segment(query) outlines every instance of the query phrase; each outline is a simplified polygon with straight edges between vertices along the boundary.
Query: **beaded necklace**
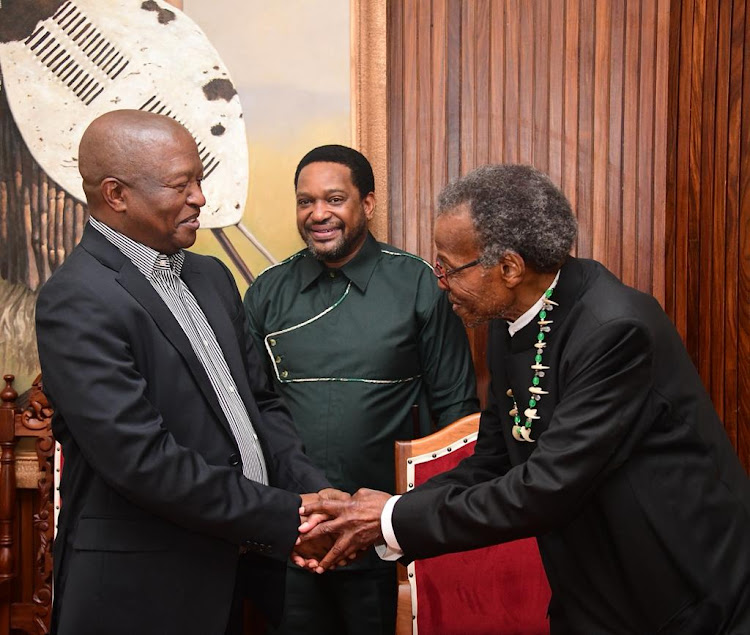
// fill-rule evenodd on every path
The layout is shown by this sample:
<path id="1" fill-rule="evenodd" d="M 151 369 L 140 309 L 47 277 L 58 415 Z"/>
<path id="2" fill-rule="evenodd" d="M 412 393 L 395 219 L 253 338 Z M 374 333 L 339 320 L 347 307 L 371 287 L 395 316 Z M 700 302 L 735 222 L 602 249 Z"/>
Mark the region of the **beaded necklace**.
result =
<path id="1" fill-rule="evenodd" d="M 547 320 L 548 313 L 558 304 L 550 299 L 554 288 L 550 288 L 545 291 L 542 300 L 543 304 L 538 316 L 539 332 L 537 336 L 537 342 L 533 345 L 537 349 L 531 368 L 534 372 L 531 385 L 528 390 L 530 394 L 528 405 L 524 412 L 525 422 L 521 424 L 522 420 L 518 406 L 511 389 L 508 389 L 507 394 L 513 401 L 513 407 L 509 412 L 514 422 L 512 429 L 512 435 L 518 442 L 536 442 L 531 437 L 531 432 L 533 421 L 539 418 L 536 407 L 542 396 L 549 393 L 540 387 L 541 379 L 549 367 L 542 365 L 542 355 L 546 345 L 545 338 L 550 329 L 549 325 L 553 323 L 552 320 Z"/>

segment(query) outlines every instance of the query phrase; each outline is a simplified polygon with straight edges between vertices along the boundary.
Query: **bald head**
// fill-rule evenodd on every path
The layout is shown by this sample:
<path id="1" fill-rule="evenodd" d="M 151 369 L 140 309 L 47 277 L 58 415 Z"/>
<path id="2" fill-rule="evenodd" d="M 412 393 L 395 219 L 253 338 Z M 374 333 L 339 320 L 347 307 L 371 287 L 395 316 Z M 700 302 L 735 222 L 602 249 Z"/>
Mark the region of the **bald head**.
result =
<path id="1" fill-rule="evenodd" d="M 169 117 L 137 110 L 118 110 L 106 113 L 94 120 L 84 132 L 79 147 L 79 171 L 83 180 L 83 186 L 91 211 L 95 214 L 102 203 L 100 186 L 105 179 L 112 177 L 131 184 L 140 180 L 142 176 L 152 173 L 156 148 L 171 141 L 187 141 L 194 145 L 193 137 L 182 125 Z"/>
<path id="2" fill-rule="evenodd" d="M 120 110 L 107 113 L 94 120 L 84 132 L 79 148 L 79 167 L 91 216 L 130 238 L 164 253 L 173 253 L 194 243 L 199 223 L 200 209 L 205 203 L 201 187 L 203 168 L 195 141 L 184 127 L 169 117 L 136 110 Z"/>

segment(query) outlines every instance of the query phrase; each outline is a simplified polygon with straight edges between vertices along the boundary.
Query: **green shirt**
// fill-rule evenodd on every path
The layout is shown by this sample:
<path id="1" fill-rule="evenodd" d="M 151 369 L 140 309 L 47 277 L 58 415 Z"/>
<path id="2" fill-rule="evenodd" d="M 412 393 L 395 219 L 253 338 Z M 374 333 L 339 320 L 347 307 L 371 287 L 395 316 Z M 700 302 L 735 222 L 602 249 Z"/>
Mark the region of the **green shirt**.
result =
<path id="1" fill-rule="evenodd" d="M 377 241 L 369 234 L 358 254 L 339 269 L 329 269 L 305 249 L 264 271 L 249 289 L 244 300 L 250 327 L 277 390 L 284 396 L 309 456 L 335 486 L 351 493 L 362 487 L 394 492 L 394 441 L 416 436 L 412 405 L 419 405 L 418 437 L 431 433 L 433 417 L 440 428 L 478 409 L 474 372 L 466 334 L 459 318 L 454 314 L 429 265 L 417 257 Z"/>

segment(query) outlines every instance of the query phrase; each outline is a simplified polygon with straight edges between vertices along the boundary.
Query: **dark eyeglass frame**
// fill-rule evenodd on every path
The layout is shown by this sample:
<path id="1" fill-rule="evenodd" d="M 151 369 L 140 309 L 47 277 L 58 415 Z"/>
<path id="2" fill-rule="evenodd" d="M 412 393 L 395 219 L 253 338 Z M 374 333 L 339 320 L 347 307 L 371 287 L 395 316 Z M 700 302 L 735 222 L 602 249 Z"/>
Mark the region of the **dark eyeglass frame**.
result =
<path id="1" fill-rule="evenodd" d="M 465 264 L 446 270 L 443 266 L 439 259 L 436 259 L 433 269 L 433 272 L 438 279 L 444 279 L 447 283 L 449 276 L 450 276 L 458 272 L 480 264 L 480 259 L 476 259 Z"/>

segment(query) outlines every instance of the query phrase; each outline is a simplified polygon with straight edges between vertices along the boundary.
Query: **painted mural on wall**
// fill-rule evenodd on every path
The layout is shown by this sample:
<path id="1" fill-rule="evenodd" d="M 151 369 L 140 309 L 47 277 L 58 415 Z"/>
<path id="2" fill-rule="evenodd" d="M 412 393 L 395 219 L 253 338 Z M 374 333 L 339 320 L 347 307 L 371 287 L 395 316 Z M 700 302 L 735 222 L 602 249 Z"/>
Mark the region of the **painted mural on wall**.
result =
<path id="1" fill-rule="evenodd" d="M 4 0 L 0 6 L 0 71 L 5 72 L 0 90 L 0 356 L 2 371 L 16 374 L 21 389 L 30 383 L 38 369 L 33 326 L 33 308 L 37 291 L 79 241 L 87 215 L 78 179 L 75 151 L 82 132 L 90 120 L 112 108 L 132 107 L 168 114 L 186 124 L 198 141 L 207 176 L 204 185 L 208 201 L 201 218 L 203 227 L 223 235 L 224 228 L 239 225 L 244 231 L 228 238 L 235 246 L 235 262 L 227 262 L 238 273 L 237 259 L 258 271 L 272 256 L 243 223 L 258 225 L 273 237 L 271 249 L 281 258 L 297 248 L 293 219 L 292 174 L 283 168 L 260 189 L 265 193 L 274 181 L 285 188 L 289 203 L 272 207 L 261 203 L 265 213 L 278 220 L 288 217 L 291 222 L 270 223 L 245 212 L 245 200 L 248 189 L 248 146 L 239 98 L 244 93 L 259 120 L 265 117 L 259 101 L 279 113 L 266 84 L 253 93 L 253 77 L 242 71 L 240 89 L 201 30 L 180 12 L 164 2 L 132 0 L 54 0 Z M 320 136 L 299 134 L 304 150 L 290 144 L 289 161 L 295 163 L 303 151 L 319 143 L 348 141 L 348 109 L 338 107 L 339 129 L 334 125 Z M 210 232 L 202 231 L 196 249 L 229 260 L 225 251 Z M 247 15 L 246 27 L 267 25 L 262 7 L 255 16 Z M 303 100 L 295 102 L 303 120 L 312 113 Z M 275 156 L 283 154 L 283 144 L 271 139 L 269 145 Z M 206 0 L 214 17 L 222 15 L 220 5 Z M 290 122 L 287 116 L 283 129 L 287 136 Z M 348 82 L 344 77 L 344 95 L 348 97 Z M 220 28 L 213 39 L 224 40 Z M 201 6 L 194 0 L 185 10 Z M 185 51 L 196 53 L 196 61 L 186 55 Z"/>

